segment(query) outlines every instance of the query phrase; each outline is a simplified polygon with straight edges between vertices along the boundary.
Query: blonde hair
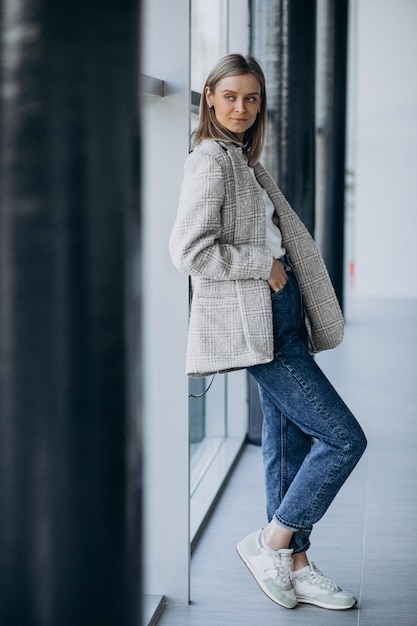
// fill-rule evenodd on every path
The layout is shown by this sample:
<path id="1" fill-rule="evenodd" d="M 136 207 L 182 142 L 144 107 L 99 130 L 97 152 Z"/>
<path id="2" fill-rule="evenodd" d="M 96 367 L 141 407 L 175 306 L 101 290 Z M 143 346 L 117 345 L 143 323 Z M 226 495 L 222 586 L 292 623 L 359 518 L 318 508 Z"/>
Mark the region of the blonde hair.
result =
<path id="1" fill-rule="evenodd" d="M 248 157 L 249 162 L 252 166 L 259 160 L 264 144 L 267 126 L 267 104 L 265 88 L 265 77 L 261 67 L 257 60 L 251 55 L 245 56 L 238 54 L 229 54 L 219 60 L 208 76 L 205 86 L 209 88 L 210 93 L 215 93 L 216 84 L 224 78 L 235 75 L 250 74 L 256 77 L 260 85 L 260 96 L 261 100 L 260 111 L 252 127 L 246 131 L 242 142 L 239 141 L 235 135 L 220 124 L 217 120 L 214 109 L 209 107 L 203 90 L 202 97 L 201 95 L 199 124 L 193 136 L 194 146 L 206 139 L 210 139 L 240 145 Z"/>

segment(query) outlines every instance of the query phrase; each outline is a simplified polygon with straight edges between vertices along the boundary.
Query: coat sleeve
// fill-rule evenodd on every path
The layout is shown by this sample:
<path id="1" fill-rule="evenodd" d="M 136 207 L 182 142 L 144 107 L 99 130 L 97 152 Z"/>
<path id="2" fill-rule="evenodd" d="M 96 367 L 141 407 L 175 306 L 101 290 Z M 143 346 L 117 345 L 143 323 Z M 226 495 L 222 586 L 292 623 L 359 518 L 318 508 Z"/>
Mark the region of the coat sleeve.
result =
<path id="1" fill-rule="evenodd" d="M 184 180 L 181 189 L 178 211 L 170 239 L 170 253 L 174 264 L 178 270 L 188 274 L 218 280 L 259 279 L 267 280 L 271 271 L 273 259 L 272 252 L 265 246 L 258 246 L 246 244 L 236 245 L 222 241 L 221 211 L 226 199 L 226 189 L 224 167 L 214 155 L 190 153 L 185 164 Z"/>

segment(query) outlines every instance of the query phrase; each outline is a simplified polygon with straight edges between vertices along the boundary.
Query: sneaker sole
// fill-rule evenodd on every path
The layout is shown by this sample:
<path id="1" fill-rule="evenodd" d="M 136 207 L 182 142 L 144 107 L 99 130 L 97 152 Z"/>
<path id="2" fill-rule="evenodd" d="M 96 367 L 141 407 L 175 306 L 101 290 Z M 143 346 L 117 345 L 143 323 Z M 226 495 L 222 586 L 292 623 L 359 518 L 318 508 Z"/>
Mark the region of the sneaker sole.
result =
<path id="1" fill-rule="evenodd" d="M 353 608 L 358 604 L 356 599 L 353 605 L 347 606 L 340 606 L 330 605 L 325 603 L 318 600 L 297 596 L 296 595 L 298 603 L 304 603 L 314 605 L 319 607 L 330 610 L 348 610 Z"/>
<path id="2" fill-rule="evenodd" d="M 236 549 L 237 553 L 240 558 L 247 568 L 252 575 L 259 587 L 262 591 L 270 600 L 279 605 L 287 609 L 292 609 L 298 605 L 296 604 L 292 606 L 286 604 L 270 594 L 269 590 L 264 586 L 263 586 L 261 581 L 258 580 L 256 572 L 253 569 L 250 564 L 246 559 L 246 555 L 240 548 L 238 543 Z"/>

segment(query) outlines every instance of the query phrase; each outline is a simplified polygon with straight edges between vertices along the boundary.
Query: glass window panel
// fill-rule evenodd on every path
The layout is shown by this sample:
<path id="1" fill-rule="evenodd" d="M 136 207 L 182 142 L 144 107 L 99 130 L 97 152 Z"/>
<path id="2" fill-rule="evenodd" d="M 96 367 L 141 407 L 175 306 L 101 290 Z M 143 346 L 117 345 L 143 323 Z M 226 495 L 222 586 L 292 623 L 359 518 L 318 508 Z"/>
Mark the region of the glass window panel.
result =
<path id="1" fill-rule="evenodd" d="M 210 70 L 221 56 L 227 54 L 228 40 L 228 2 L 225 0 L 192 0 L 191 51 L 191 89 L 200 93 L 204 87 L 204 82 Z"/>
<path id="2" fill-rule="evenodd" d="M 201 479 L 226 437 L 226 394 L 227 376 L 217 375 L 207 393 L 199 397 L 190 397 L 189 402 L 190 434 L 191 478 L 191 495 L 195 491 Z M 189 389 L 191 394 L 198 396 L 206 390 L 210 384 L 211 377 L 206 378 L 190 379 Z"/>
<path id="3" fill-rule="evenodd" d="M 189 379 L 189 393 L 204 396 L 189 398 L 190 441 L 190 484 L 191 506 L 191 533 L 192 539 L 197 532 L 241 446 L 246 432 L 247 407 L 245 403 L 246 378 L 238 385 L 229 385 L 230 375 L 216 375 L 208 392 L 204 394 L 211 381 L 211 377 Z M 199 96 L 204 88 L 204 82 L 210 70 L 220 58 L 229 52 L 229 40 L 235 29 L 240 32 L 234 34 L 234 40 L 239 39 L 238 35 L 243 31 L 241 39 L 245 39 L 249 8 L 247 4 L 234 4 L 228 0 L 191 0 L 191 87 L 192 91 L 191 124 L 191 131 L 194 131 L 198 123 L 199 109 Z M 233 20 L 228 18 L 233 5 L 238 13 Z M 229 426 L 228 422 L 229 416 L 232 423 L 231 436 L 228 435 Z M 240 408 L 237 415 L 233 415 L 235 405 Z M 230 393 L 228 398 L 228 386 L 230 386 Z M 245 52 L 245 44 L 241 50 Z"/>
<path id="4" fill-rule="evenodd" d="M 209 392 L 200 398 L 190 398 L 189 406 L 190 426 L 191 473 L 191 494 L 196 489 L 208 466 L 226 437 L 226 376 L 217 376 Z M 227 53 L 228 27 L 228 0 L 192 0 L 191 7 L 191 90 L 201 94 L 207 74 L 220 57 Z M 197 395 L 202 394 L 210 383 L 211 378 L 190 379 L 190 393 Z M 191 121 L 191 130 L 195 129 L 198 123 L 198 108 L 195 104 L 192 108 Z"/>

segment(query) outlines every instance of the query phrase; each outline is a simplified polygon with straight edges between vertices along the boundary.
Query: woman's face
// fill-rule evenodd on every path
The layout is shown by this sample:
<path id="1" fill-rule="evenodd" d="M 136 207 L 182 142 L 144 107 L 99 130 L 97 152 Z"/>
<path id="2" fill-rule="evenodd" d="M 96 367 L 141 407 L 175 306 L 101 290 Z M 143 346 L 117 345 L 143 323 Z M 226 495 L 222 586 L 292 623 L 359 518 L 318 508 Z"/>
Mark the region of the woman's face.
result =
<path id="1" fill-rule="evenodd" d="M 211 93 L 209 87 L 205 88 L 206 99 L 209 106 L 213 106 L 216 118 L 219 123 L 228 130 L 232 132 L 240 141 L 243 141 L 244 134 L 254 123 L 261 106 L 261 88 L 258 80 L 253 74 L 243 74 L 225 77 L 216 84 L 214 93 Z"/>

